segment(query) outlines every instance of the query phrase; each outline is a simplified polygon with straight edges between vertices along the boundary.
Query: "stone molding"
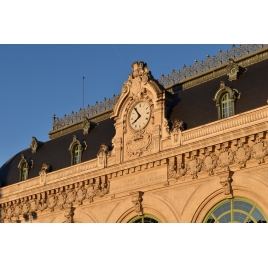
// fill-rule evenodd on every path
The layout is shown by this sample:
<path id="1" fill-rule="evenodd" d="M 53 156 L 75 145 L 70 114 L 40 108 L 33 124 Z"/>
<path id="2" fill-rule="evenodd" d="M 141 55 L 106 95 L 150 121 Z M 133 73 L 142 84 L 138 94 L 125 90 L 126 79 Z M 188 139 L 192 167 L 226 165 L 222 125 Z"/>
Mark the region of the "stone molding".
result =
<path id="1" fill-rule="evenodd" d="M 168 176 L 168 185 L 173 182 L 178 183 L 195 179 L 201 179 L 223 171 L 234 170 L 238 170 L 244 168 L 255 167 L 265 162 L 268 154 L 267 137 L 267 118 L 268 116 L 267 107 L 262 107 L 252 111 L 231 117 L 190 131 L 195 131 L 198 135 L 193 137 L 190 145 L 185 144 L 171 148 L 162 149 L 162 151 L 119 164 L 109 164 L 109 157 L 105 170 L 98 166 L 97 158 L 86 162 L 57 171 L 46 174 L 46 184 L 40 184 L 40 177 L 24 181 L 16 184 L 1 188 L 1 217 L 5 216 L 5 220 L 14 221 L 20 221 L 23 214 L 32 213 L 29 217 L 35 213 L 48 210 L 63 209 L 70 204 L 78 206 L 86 202 L 97 202 L 109 194 L 110 184 L 113 183 L 113 178 L 119 177 L 124 178 L 125 174 L 140 172 L 140 171 L 158 166 L 165 165 Z M 199 129 L 214 129 L 221 131 L 212 133 L 208 131 L 207 135 Z M 229 125 L 228 129 L 232 133 L 231 137 L 229 131 L 222 131 L 223 127 Z M 236 136 L 232 130 L 232 126 L 237 129 Z M 252 123 L 255 127 L 248 131 Z M 219 138 L 219 133 L 221 142 L 216 142 Z M 243 127 L 239 124 L 244 121 Z M 188 131 L 182 131 L 183 134 Z"/>

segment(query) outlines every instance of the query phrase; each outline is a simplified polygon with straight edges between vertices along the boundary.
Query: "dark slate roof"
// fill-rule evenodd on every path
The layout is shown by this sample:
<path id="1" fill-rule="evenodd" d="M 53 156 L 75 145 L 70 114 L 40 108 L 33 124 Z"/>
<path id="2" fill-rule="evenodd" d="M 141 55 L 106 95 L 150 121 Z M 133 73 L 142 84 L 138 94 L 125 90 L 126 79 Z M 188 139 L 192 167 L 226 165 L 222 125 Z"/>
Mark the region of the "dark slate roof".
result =
<path id="1" fill-rule="evenodd" d="M 114 121 L 110 119 L 106 119 L 90 130 L 88 135 L 83 135 L 83 130 L 81 129 L 44 143 L 42 147 L 38 149 L 36 153 L 32 153 L 31 148 L 26 149 L 17 154 L 1 167 L 0 172 L 1 187 L 19 182 L 20 173 L 18 167 L 22 153 L 28 161 L 32 159 L 34 163 L 33 167 L 29 171 L 29 179 L 38 176 L 43 163 L 46 163 L 52 167 L 51 171 L 56 171 L 71 165 L 71 155 L 68 149 L 73 140 L 73 135 L 76 135 L 77 139 L 80 141 L 84 140 L 87 144 L 87 148 L 82 155 L 82 162 L 84 162 L 96 158 L 101 144 L 105 142 L 111 149 L 111 141 L 115 134 Z"/>
<path id="2" fill-rule="evenodd" d="M 184 90 L 180 90 L 176 95 L 176 102 L 177 104 L 173 109 L 170 116 L 170 120 L 179 119 L 186 123 L 187 130 L 188 129 L 196 127 L 218 120 L 218 117 L 216 104 L 213 100 L 215 94 L 220 87 L 220 81 L 224 81 L 226 86 L 236 89 L 241 93 L 241 97 L 235 103 L 235 114 L 241 113 L 266 105 L 268 96 L 267 92 L 268 76 L 268 59 L 252 65 L 248 66 L 246 72 L 240 75 L 238 79 L 234 81 L 229 81 L 227 75 L 222 76 L 196 86 Z"/>

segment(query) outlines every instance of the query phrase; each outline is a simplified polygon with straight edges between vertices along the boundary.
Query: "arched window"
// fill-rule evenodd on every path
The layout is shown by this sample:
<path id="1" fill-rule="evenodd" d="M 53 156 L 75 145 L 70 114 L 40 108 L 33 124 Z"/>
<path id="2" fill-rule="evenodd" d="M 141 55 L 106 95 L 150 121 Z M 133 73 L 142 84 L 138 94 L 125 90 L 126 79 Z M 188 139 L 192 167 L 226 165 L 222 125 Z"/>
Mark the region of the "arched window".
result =
<path id="1" fill-rule="evenodd" d="M 266 223 L 267 219 L 261 211 L 259 207 L 253 202 L 246 199 L 237 197 L 237 198 L 223 200 L 212 208 L 205 218 L 203 222 L 208 223 Z"/>
<path id="2" fill-rule="evenodd" d="M 68 150 L 70 151 L 71 155 L 71 165 L 73 165 L 78 164 L 82 162 L 82 151 L 86 150 L 87 146 L 86 142 L 85 141 L 81 141 L 81 143 L 74 134 L 73 136 L 73 140 L 71 144 L 70 145 Z"/>
<path id="3" fill-rule="evenodd" d="M 33 161 L 31 158 L 29 164 L 28 162 L 24 156 L 25 155 L 21 155 L 21 159 L 18 165 L 18 170 L 19 168 L 20 174 L 19 181 L 24 181 L 28 179 L 29 171 L 29 169 L 33 167 Z"/>
<path id="4" fill-rule="evenodd" d="M 28 168 L 26 163 L 23 163 L 21 170 L 21 181 L 25 181 L 28 177 Z"/>
<path id="5" fill-rule="evenodd" d="M 150 215 L 149 215 L 145 214 L 147 215 L 137 216 L 135 217 L 128 222 L 130 223 L 160 223 L 160 221 L 156 218 Z"/>
<path id="6" fill-rule="evenodd" d="M 74 146 L 74 150 L 73 155 L 74 159 L 73 160 L 73 164 L 76 164 L 81 163 L 81 154 L 82 150 L 81 149 L 81 145 L 78 144 Z"/>
<path id="7" fill-rule="evenodd" d="M 220 83 L 220 87 L 216 93 L 213 99 L 216 103 L 216 105 L 218 113 L 218 119 L 221 119 L 229 117 L 233 115 L 235 115 L 235 101 L 240 98 L 241 93 L 238 92 L 238 90 L 229 87 L 225 85 L 225 84 L 222 80 Z"/>
<path id="8" fill-rule="evenodd" d="M 226 118 L 233 115 L 233 105 L 230 95 L 230 93 L 225 93 L 221 98 L 221 118 Z"/>

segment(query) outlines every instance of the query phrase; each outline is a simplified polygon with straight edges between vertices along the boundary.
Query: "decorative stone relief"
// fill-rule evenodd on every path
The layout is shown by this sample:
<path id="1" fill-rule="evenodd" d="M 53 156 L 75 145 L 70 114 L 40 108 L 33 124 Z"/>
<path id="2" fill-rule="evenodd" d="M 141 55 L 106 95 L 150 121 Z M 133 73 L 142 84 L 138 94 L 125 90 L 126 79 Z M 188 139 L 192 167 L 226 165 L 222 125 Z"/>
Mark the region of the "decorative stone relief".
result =
<path id="1" fill-rule="evenodd" d="M 22 207 L 22 213 L 24 217 L 25 219 L 26 217 L 30 211 L 31 206 L 30 203 L 27 199 L 28 198 L 24 198 L 23 200 Z"/>
<path id="2" fill-rule="evenodd" d="M 238 77 L 240 73 L 242 73 L 246 71 L 247 70 L 243 68 L 236 63 L 235 62 L 233 59 L 229 59 L 228 64 L 226 68 L 228 79 L 230 81 L 237 80 Z"/>
<path id="3" fill-rule="evenodd" d="M 233 197 L 232 184 L 231 186 L 232 180 L 231 175 L 232 177 L 233 172 L 229 171 L 222 171 L 224 172 L 220 172 L 216 174 L 219 175 L 220 179 L 220 183 L 222 186 L 223 194 L 226 195 L 227 198 L 231 198 Z"/>
<path id="4" fill-rule="evenodd" d="M 182 163 L 181 156 L 178 156 L 177 159 L 177 164 L 176 166 L 175 158 L 173 159 L 169 159 L 168 172 L 168 181 L 167 185 L 173 184 L 174 183 L 179 179 L 184 176 L 185 176 L 186 172 L 187 172 L 187 168 L 184 168 L 184 164 Z"/>
<path id="5" fill-rule="evenodd" d="M 14 207 L 12 203 L 13 202 L 8 202 L 8 205 L 5 211 L 5 215 L 7 220 L 10 222 L 12 222 L 12 219 L 14 211 Z"/>
<path id="6" fill-rule="evenodd" d="M 89 203 L 93 202 L 93 197 L 95 196 L 94 193 L 94 179 L 90 179 L 89 182 L 89 183 L 86 188 L 86 197 L 89 201 Z"/>
<path id="7" fill-rule="evenodd" d="M 83 201 L 86 197 L 87 191 L 83 185 L 83 182 L 79 182 L 78 184 L 77 182 L 76 195 L 76 202 L 80 205 L 84 204 L 83 203 Z"/>
<path id="8" fill-rule="evenodd" d="M 6 210 L 4 204 L 1 204 L 0 207 L 0 223 L 3 223 L 5 218 L 6 218 Z"/>
<path id="9" fill-rule="evenodd" d="M 16 200 L 14 205 L 13 216 L 16 218 L 12 220 L 14 221 L 15 219 L 15 222 L 20 222 L 20 216 L 22 213 L 22 205 L 21 205 L 19 200 Z"/>
<path id="10" fill-rule="evenodd" d="M 171 129 L 170 134 L 171 132 L 172 142 L 176 144 L 181 145 L 183 144 L 182 137 L 182 131 L 184 130 L 183 121 L 178 119 L 176 119 L 171 123 L 173 123 Z"/>
<path id="11" fill-rule="evenodd" d="M 48 202 L 48 208 L 49 208 L 51 212 L 53 212 L 55 207 L 56 207 L 58 201 L 57 196 L 55 192 L 55 190 L 51 190 L 47 200 Z"/>
<path id="12" fill-rule="evenodd" d="M 142 130 L 135 132 L 132 136 L 127 139 L 126 146 L 127 156 L 130 157 L 137 156 L 141 156 L 144 152 L 148 151 L 152 141 L 152 134 L 145 131 L 145 129 L 142 129 Z"/>
<path id="13" fill-rule="evenodd" d="M 101 144 L 100 148 L 97 155 L 98 161 L 98 166 L 101 167 L 105 168 L 107 167 L 107 163 L 108 153 L 109 152 L 108 147 L 105 143 Z"/>
<path id="14" fill-rule="evenodd" d="M 48 172 L 50 167 L 49 166 L 47 163 L 43 163 L 41 169 L 39 173 L 40 179 L 40 185 L 45 185 L 46 183 L 46 178 L 47 172 Z"/>
<path id="15" fill-rule="evenodd" d="M 57 201 L 58 199 L 57 205 L 58 205 L 60 209 L 64 209 L 64 206 L 66 202 L 66 197 L 67 197 L 65 192 L 64 191 L 63 187 L 60 187 L 59 192 L 57 194 Z"/>
<path id="16" fill-rule="evenodd" d="M 214 171 L 213 171 L 217 166 L 218 157 L 215 153 L 211 152 L 207 149 L 205 151 L 205 157 L 202 162 L 202 170 L 208 172 L 209 176 L 213 175 L 214 173 Z"/>
<path id="17" fill-rule="evenodd" d="M 84 118 L 83 121 L 82 126 L 83 134 L 86 135 L 88 134 L 90 127 L 90 121 L 86 118 Z"/>
<path id="18" fill-rule="evenodd" d="M 32 149 L 32 153 L 36 153 L 37 152 L 37 148 L 40 148 L 44 143 L 37 140 L 36 137 L 33 136 L 32 139 L 32 143 L 31 141 L 30 148 Z"/>
<path id="19" fill-rule="evenodd" d="M 131 193 L 132 197 L 132 202 L 134 206 L 134 210 L 137 214 L 138 215 L 143 215 L 143 211 L 142 202 L 143 201 L 142 197 L 144 193 L 140 191 L 136 192 Z"/>
<path id="20" fill-rule="evenodd" d="M 129 76 L 128 79 L 131 89 L 131 93 L 135 95 L 144 93 L 143 92 L 143 85 L 144 85 L 148 82 L 150 78 L 153 78 L 147 66 L 147 64 L 141 61 L 142 62 L 134 62 L 132 65 L 132 72 Z"/>
<path id="21" fill-rule="evenodd" d="M 41 192 L 38 202 L 38 210 L 42 211 L 41 212 L 45 210 L 48 206 L 46 195 L 46 194 L 44 191 L 42 194 Z"/>
<path id="22" fill-rule="evenodd" d="M 76 197 L 76 193 L 74 189 L 73 185 L 68 185 L 70 186 L 65 186 L 66 196 L 66 202 L 67 206 L 72 206 L 75 201 Z"/>
<path id="23" fill-rule="evenodd" d="M 223 171 L 229 171 L 229 167 L 234 161 L 234 152 L 229 148 L 225 146 L 227 145 L 222 144 L 220 150 L 218 161 L 217 165 L 225 170 Z"/>
<path id="24" fill-rule="evenodd" d="M 239 139 L 237 145 L 237 149 L 234 156 L 235 162 L 240 165 L 239 166 L 240 168 L 244 168 L 252 153 L 250 147 Z"/>
<path id="25" fill-rule="evenodd" d="M 188 173 L 189 172 L 191 176 L 192 174 L 192 179 L 196 179 L 198 177 L 197 174 L 201 170 L 202 164 L 201 160 L 194 155 L 192 155 L 190 161 L 188 162 L 186 168 Z"/>
<path id="26" fill-rule="evenodd" d="M 256 140 L 253 146 L 252 151 L 252 157 L 257 160 L 258 164 L 264 163 L 264 159 L 268 152 L 268 146 L 267 141 L 264 141 L 263 138 L 260 137 L 260 135 L 257 135 L 256 138 Z"/>

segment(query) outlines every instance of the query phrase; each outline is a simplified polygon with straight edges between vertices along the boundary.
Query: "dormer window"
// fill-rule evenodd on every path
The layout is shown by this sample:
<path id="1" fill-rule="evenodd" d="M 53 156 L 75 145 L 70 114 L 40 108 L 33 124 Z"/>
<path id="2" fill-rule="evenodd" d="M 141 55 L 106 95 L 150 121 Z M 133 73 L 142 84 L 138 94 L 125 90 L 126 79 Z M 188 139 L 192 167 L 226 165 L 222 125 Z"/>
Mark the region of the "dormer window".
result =
<path id="1" fill-rule="evenodd" d="M 235 101 L 240 98 L 241 93 L 236 89 L 231 88 L 225 85 L 225 84 L 222 80 L 220 83 L 220 87 L 216 93 L 213 99 L 216 103 L 217 110 L 218 114 L 218 119 L 223 119 L 235 115 Z"/>
<path id="2" fill-rule="evenodd" d="M 70 145 L 68 150 L 70 151 L 71 155 L 71 165 L 75 165 L 78 164 L 82 162 L 82 153 L 85 149 L 86 151 L 87 146 L 85 141 L 80 142 L 74 134 L 72 143 Z"/>
<path id="3" fill-rule="evenodd" d="M 25 155 L 21 155 L 21 159 L 18 165 L 18 167 L 20 172 L 20 176 L 19 181 L 24 181 L 28 179 L 29 171 L 29 169 L 33 167 L 33 161 L 31 158 L 28 164 L 28 162 L 24 156 Z"/>
<path id="4" fill-rule="evenodd" d="M 21 175 L 21 181 L 25 181 L 28 177 L 28 169 L 26 165 L 26 164 L 25 162 L 22 166 Z"/>
<path id="5" fill-rule="evenodd" d="M 73 160 L 73 164 L 77 164 L 81 163 L 81 154 L 82 150 L 81 149 L 81 145 L 77 145 L 74 147 L 74 151 L 73 155 L 74 159 Z"/>
<path id="6" fill-rule="evenodd" d="M 226 118 L 233 115 L 233 106 L 232 101 L 230 95 L 230 93 L 225 93 L 221 98 L 221 118 Z"/>

